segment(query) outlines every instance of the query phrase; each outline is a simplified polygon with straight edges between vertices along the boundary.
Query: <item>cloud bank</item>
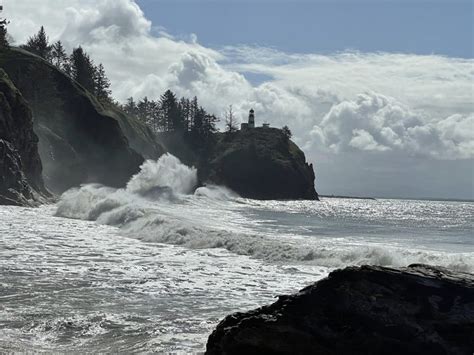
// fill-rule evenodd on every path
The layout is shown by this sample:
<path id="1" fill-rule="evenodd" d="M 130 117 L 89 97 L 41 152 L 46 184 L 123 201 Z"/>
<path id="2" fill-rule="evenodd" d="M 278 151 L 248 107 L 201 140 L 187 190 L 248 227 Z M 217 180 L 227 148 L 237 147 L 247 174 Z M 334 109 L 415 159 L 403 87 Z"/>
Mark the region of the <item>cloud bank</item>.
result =
<path id="1" fill-rule="evenodd" d="M 461 161 L 474 159 L 473 60 L 430 55 L 426 56 L 401 54 L 345 52 L 328 55 L 284 53 L 273 49 L 251 46 L 230 46 L 222 48 L 207 48 L 201 45 L 195 35 L 190 34 L 187 41 L 177 39 L 152 24 L 133 0 L 49 0 L 6 0 L 5 15 L 12 21 L 8 29 L 18 43 L 22 43 L 43 24 L 51 40 L 62 39 L 68 48 L 81 44 L 97 62 L 103 62 L 111 79 L 114 96 L 122 102 L 129 96 L 156 98 L 168 88 L 184 96 L 198 96 L 202 104 L 211 111 L 221 115 L 229 104 L 233 104 L 241 119 L 245 119 L 246 113 L 252 107 L 256 110 L 258 122 L 268 122 L 278 127 L 288 124 L 293 131 L 295 141 L 304 148 L 310 161 L 322 162 L 323 168 L 329 159 L 344 164 L 348 154 L 362 157 L 377 156 L 377 164 L 388 164 L 401 157 L 434 161 Z M 260 75 L 266 79 L 257 85 L 248 80 L 253 75 Z M 325 168 L 337 169 L 332 165 Z"/>

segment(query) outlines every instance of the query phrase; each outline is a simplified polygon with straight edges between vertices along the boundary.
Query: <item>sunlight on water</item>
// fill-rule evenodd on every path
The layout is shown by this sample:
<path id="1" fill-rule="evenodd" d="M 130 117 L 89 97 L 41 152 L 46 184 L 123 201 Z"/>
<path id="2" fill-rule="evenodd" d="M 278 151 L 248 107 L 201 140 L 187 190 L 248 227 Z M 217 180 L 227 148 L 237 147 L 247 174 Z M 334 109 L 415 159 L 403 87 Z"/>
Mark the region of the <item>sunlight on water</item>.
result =
<path id="1" fill-rule="evenodd" d="M 24 351 L 34 349 L 38 350 L 113 352 L 175 350 L 203 350 L 206 339 L 216 324 L 227 314 L 239 310 L 251 309 L 274 300 L 275 296 L 295 291 L 325 275 L 327 270 L 319 267 L 303 268 L 267 264 L 220 249 L 204 249 L 194 250 L 172 245 L 139 242 L 119 235 L 118 229 L 89 222 L 51 217 L 52 208 L 30 209 L 0 207 L 0 233 L 2 237 L 0 244 L 0 304 L 0 352 L 9 350 Z"/>
<path id="2" fill-rule="evenodd" d="M 98 185 L 87 185 L 64 194 L 57 206 L 47 206 L 37 209 L 0 207 L 0 352 L 9 351 L 112 352 L 203 351 L 208 334 L 225 315 L 271 303 L 276 296 L 293 292 L 325 276 L 333 268 L 366 263 L 393 266 L 405 266 L 411 263 L 421 262 L 474 272 L 474 243 L 472 229 L 473 203 L 428 201 L 323 199 L 323 201 L 259 201 L 240 198 L 229 190 L 216 186 L 201 187 L 193 194 L 187 194 L 196 181 L 196 171 L 182 165 L 175 157 L 165 156 L 157 162 L 147 162 L 125 189 L 114 189 Z"/>

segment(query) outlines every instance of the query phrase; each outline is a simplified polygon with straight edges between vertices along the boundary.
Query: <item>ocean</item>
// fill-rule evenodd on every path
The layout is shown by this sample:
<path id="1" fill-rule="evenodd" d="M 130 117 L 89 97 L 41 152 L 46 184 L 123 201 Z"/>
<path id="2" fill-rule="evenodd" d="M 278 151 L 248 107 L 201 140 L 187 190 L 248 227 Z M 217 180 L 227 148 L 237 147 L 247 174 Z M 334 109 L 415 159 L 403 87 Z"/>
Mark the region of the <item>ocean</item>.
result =
<path id="1" fill-rule="evenodd" d="M 0 206 L 0 353 L 16 351 L 77 352 L 162 352 L 184 353 L 204 351 L 207 337 L 222 318 L 232 312 L 248 310 L 273 302 L 276 296 L 294 292 L 326 276 L 331 270 L 351 265 L 372 264 L 390 266 L 406 266 L 412 263 L 426 263 L 474 273 L 473 202 L 423 201 L 417 200 L 324 198 L 320 201 L 260 201 L 241 198 L 223 187 L 208 186 L 192 191 L 197 179 L 195 169 L 184 166 L 174 156 L 166 155 L 156 162 L 148 161 L 124 189 L 115 189 L 95 184 L 86 185 L 66 192 L 56 204 L 33 208 Z"/>

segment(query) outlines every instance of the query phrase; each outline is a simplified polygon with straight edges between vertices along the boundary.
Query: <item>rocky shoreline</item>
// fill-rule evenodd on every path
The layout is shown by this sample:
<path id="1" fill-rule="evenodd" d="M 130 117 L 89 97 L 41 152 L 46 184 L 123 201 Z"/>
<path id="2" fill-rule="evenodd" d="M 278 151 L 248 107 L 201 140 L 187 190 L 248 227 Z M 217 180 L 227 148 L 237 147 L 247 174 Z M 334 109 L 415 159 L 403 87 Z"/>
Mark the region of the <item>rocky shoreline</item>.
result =
<path id="1" fill-rule="evenodd" d="M 405 268 L 391 268 L 372 266 L 350 267 L 332 272 L 327 278 L 305 288 L 293 295 L 281 296 L 274 304 L 244 313 L 236 313 L 225 318 L 209 337 L 206 354 L 418 354 L 472 354 L 474 349 L 474 275 L 421 264 L 415 264 Z"/>

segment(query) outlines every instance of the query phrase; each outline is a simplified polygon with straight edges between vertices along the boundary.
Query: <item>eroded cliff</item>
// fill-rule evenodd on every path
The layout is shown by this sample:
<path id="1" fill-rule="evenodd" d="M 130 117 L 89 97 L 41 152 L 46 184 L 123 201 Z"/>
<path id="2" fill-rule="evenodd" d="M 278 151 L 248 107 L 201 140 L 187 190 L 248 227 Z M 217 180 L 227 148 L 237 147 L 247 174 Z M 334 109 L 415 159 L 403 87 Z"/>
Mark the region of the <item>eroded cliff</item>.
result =
<path id="1" fill-rule="evenodd" d="M 49 195 L 44 186 L 42 175 L 42 165 L 38 150 L 38 138 L 33 130 L 32 113 L 27 103 L 19 91 L 10 80 L 4 70 L 0 69 L 0 204 L 27 205 L 32 205 L 36 204 Z"/>

